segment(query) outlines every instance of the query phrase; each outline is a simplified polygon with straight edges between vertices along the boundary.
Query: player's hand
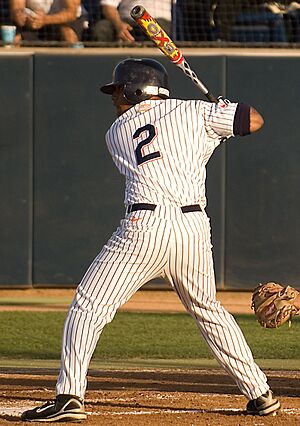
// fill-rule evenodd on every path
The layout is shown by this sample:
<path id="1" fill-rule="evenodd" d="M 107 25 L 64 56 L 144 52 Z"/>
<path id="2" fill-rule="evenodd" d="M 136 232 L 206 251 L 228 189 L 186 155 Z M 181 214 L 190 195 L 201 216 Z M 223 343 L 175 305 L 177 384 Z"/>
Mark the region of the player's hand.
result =
<path id="1" fill-rule="evenodd" d="M 218 99 L 218 103 L 221 107 L 225 107 L 230 104 L 230 101 L 226 98 L 225 98 L 222 96 L 218 96 L 217 101 Z"/>
<path id="2" fill-rule="evenodd" d="M 127 23 L 122 21 L 120 25 L 117 29 L 117 36 L 119 40 L 130 42 L 134 42 L 135 40 L 131 33 L 131 32 L 133 29 L 130 24 Z"/>
<path id="3" fill-rule="evenodd" d="M 30 27 L 33 29 L 37 29 L 35 30 L 42 28 L 45 24 L 45 13 L 41 11 L 36 11 L 35 15 L 28 18 Z"/>

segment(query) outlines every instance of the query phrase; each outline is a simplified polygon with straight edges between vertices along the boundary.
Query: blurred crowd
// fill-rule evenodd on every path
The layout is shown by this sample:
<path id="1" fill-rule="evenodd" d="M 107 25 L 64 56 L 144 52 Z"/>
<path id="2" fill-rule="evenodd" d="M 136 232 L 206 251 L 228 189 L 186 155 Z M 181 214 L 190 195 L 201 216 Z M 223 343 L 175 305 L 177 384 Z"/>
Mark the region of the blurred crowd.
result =
<path id="1" fill-rule="evenodd" d="M 175 41 L 190 43 L 225 41 L 229 42 L 294 43 L 300 42 L 300 2 L 284 0 L 277 2 L 254 0 L 143 0 L 138 1 L 130 0 L 0 0 L 0 25 L 13 25 L 15 28 L 14 45 L 59 42 L 67 46 L 82 47 L 86 44 L 108 45 L 114 42 L 125 43 L 144 42 L 146 38 L 130 16 L 130 11 L 134 5 L 142 4 Z"/>

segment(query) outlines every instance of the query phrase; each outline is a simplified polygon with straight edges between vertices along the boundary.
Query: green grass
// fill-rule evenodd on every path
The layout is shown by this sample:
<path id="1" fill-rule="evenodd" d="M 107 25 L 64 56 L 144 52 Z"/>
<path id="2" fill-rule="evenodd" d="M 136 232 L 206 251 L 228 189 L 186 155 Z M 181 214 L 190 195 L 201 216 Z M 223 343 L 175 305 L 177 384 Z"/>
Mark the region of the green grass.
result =
<path id="1" fill-rule="evenodd" d="M 209 359 L 213 358 L 203 339 L 200 335 L 194 321 L 188 314 L 175 314 L 132 313 L 119 312 L 112 323 L 107 325 L 96 349 L 93 359 L 94 361 L 129 360 L 165 359 L 188 360 L 204 358 Z M 64 320 L 66 316 L 66 312 L 49 312 L 5 311 L 0 313 L 0 359 L 45 359 L 55 360 L 60 358 L 60 346 Z M 299 360 L 300 354 L 300 318 L 294 319 L 291 329 L 287 324 L 277 329 L 265 329 L 260 326 L 253 315 L 234 315 L 242 329 L 256 359 L 288 359 Z"/>
<path id="2" fill-rule="evenodd" d="M 15 297 L 1 297 L 0 302 L 0 306 L 34 306 L 57 305 L 64 306 L 68 307 L 71 303 L 73 298 L 72 296 L 68 297 L 67 296 L 59 297 L 47 297 L 45 301 L 45 297 L 25 297 L 18 299 Z"/>

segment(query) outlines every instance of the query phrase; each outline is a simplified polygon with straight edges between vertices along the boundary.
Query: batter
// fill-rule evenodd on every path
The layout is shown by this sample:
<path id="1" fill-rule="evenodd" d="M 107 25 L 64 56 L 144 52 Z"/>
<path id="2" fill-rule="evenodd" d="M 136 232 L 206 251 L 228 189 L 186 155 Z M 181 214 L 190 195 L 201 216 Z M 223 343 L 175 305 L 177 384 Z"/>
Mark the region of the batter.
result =
<path id="1" fill-rule="evenodd" d="M 157 60 L 145 59 L 127 59 L 118 64 L 114 71 L 112 83 L 102 86 L 101 91 L 112 96 L 118 115 L 106 134 L 106 140 L 109 151 L 118 169 L 126 177 L 125 204 L 125 216 L 118 228 L 94 260 L 80 283 L 65 323 L 62 348 L 61 368 L 56 387 L 56 400 L 22 414 L 22 420 L 29 421 L 85 420 L 86 416 L 83 403 L 87 382 L 87 370 L 100 335 L 106 324 L 112 321 L 117 310 L 143 285 L 154 278 L 162 277 L 169 281 L 187 310 L 195 320 L 200 332 L 217 360 L 234 380 L 241 392 L 249 400 L 245 412 L 254 415 L 265 415 L 277 412 L 281 405 L 269 389 L 266 376 L 255 363 L 251 352 L 239 327 L 233 317 L 216 301 L 216 292 L 209 220 L 205 212 L 206 202 L 205 188 L 206 164 L 217 146 L 223 141 L 235 135 L 243 136 L 258 130 L 264 124 L 261 115 L 253 108 L 243 104 L 224 102 L 215 104 L 199 100 L 170 99 L 168 77 L 165 69 Z"/>

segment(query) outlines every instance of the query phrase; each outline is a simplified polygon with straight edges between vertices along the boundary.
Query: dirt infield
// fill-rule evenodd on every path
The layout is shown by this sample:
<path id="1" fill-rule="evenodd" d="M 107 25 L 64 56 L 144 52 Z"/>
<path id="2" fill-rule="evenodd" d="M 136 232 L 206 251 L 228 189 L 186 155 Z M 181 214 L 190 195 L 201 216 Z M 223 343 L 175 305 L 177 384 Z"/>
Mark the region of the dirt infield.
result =
<path id="1" fill-rule="evenodd" d="M 299 372 L 289 372 L 288 379 L 283 371 L 269 372 L 270 384 L 281 400 L 282 408 L 277 416 L 258 418 L 245 415 L 244 409 L 246 401 L 230 378 L 220 370 L 143 370 L 126 371 L 91 371 L 89 375 L 89 386 L 86 396 L 86 410 L 88 414 L 88 418 L 85 424 L 106 426 L 121 425 L 139 426 L 144 425 L 158 426 L 171 425 L 179 426 L 186 425 L 232 426 L 243 425 L 276 425 L 295 426 L 300 424 Z M 8 370 L 0 372 L 0 425 L 20 425 L 20 413 L 52 398 L 57 371 L 23 371 Z"/>
<path id="2" fill-rule="evenodd" d="M 289 426 L 300 425 L 300 371 L 271 371 L 267 372 L 271 386 L 281 401 L 282 408 L 277 416 L 258 418 L 245 415 L 244 409 L 247 402 L 229 376 L 221 370 L 215 368 L 207 369 L 153 369 L 135 368 L 126 370 L 94 369 L 89 372 L 86 399 L 86 410 L 88 414 L 86 425 L 116 426 L 125 425 L 136 426 L 149 425 L 153 426 L 176 425 L 241 426 L 282 425 Z M 0 425 L 20 425 L 20 413 L 52 398 L 58 371 L 54 369 L 42 369 L 0 368 Z M 10 290 L 0 290 L 0 301 L 10 299 L 10 303 L 3 303 L 0 309 L 66 309 L 74 294 L 74 290 L 19 290 L 15 292 L 16 302 L 11 301 L 13 294 Z M 160 311 L 177 312 L 183 310 L 175 293 L 166 291 L 160 292 L 141 291 L 137 293 L 122 309 L 131 311 Z M 219 293 L 218 298 L 231 313 L 250 312 L 250 295 L 246 293 Z M 33 301 L 44 297 L 46 303 L 40 304 Z M 18 303 L 22 298 L 23 304 Z"/>

